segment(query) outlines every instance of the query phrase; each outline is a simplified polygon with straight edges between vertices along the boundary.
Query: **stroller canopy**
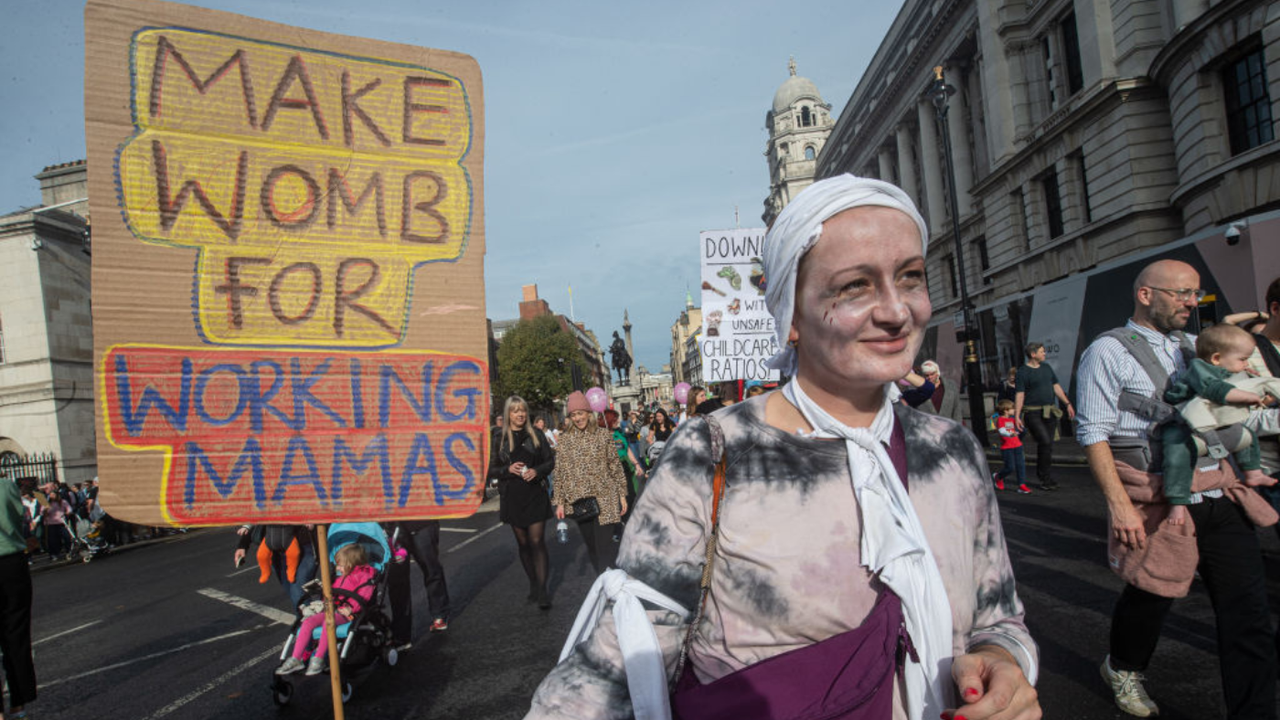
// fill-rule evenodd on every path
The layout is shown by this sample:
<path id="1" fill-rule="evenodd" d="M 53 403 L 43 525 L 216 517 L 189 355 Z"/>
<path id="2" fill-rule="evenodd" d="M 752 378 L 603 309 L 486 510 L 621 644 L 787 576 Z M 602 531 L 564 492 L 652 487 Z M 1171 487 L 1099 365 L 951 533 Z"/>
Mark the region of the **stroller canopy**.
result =
<path id="1" fill-rule="evenodd" d="M 378 523 L 370 522 L 361 523 L 335 523 L 329 527 L 327 538 L 330 560 L 335 561 L 337 551 L 343 546 L 357 542 L 364 547 L 369 557 L 369 564 L 380 573 L 391 556 L 385 532 Z"/>

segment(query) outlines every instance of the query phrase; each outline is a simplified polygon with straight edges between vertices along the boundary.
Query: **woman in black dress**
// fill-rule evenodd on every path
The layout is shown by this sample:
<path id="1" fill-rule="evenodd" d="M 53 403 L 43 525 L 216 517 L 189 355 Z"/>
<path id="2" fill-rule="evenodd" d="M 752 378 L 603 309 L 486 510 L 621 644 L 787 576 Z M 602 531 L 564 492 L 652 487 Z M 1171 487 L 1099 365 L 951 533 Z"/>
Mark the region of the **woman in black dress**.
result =
<path id="1" fill-rule="evenodd" d="M 510 396 L 505 403 L 503 428 L 491 444 L 489 477 L 498 479 L 500 499 L 500 520 L 511 526 L 518 545 L 520 561 L 530 582 L 529 602 L 537 602 L 543 610 L 550 607 L 547 585 L 549 560 L 545 539 L 545 521 L 553 514 L 546 483 L 555 463 L 555 456 L 544 434 L 530 423 L 527 403 L 519 396 Z"/>
<path id="2" fill-rule="evenodd" d="M 664 408 L 658 408 L 654 412 L 650 425 L 649 436 L 649 441 L 651 444 L 655 442 L 666 442 L 674 431 L 676 426 L 667 413 Z"/>

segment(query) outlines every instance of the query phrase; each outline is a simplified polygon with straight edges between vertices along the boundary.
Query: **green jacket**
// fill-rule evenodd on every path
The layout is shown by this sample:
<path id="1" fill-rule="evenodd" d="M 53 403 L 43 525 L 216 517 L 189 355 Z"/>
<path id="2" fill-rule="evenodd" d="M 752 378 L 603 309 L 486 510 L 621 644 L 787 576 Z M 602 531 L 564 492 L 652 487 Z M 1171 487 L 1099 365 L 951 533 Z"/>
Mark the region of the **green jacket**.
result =
<path id="1" fill-rule="evenodd" d="M 1164 394 L 1165 402 L 1176 405 L 1196 397 L 1201 397 L 1218 404 L 1226 404 L 1226 395 L 1235 387 L 1225 380 L 1231 373 L 1196 357 L 1185 372 Z"/>
<path id="2" fill-rule="evenodd" d="M 18 553 L 26 553 L 26 545 L 24 533 L 25 525 L 25 513 L 19 490 L 16 483 L 9 479 L 0 479 L 0 556 Z"/>

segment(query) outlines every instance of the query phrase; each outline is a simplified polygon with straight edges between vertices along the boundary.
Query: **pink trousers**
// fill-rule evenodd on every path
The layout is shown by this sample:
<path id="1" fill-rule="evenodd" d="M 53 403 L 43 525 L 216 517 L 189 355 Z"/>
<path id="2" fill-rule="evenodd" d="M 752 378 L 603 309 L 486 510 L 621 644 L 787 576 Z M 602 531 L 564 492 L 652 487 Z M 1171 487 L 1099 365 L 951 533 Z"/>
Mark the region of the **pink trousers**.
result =
<path id="1" fill-rule="evenodd" d="M 295 646 L 292 652 L 292 656 L 300 660 L 307 660 L 313 654 L 311 650 L 313 641 L 312 637 L 316 628 L 321 626 L 325 619 L 324 613 L 316 613 L 303 619 L 295 641 Z M 328 653 L 328 648 L 327 640 L 328 636 L 327 632 L 322 634 L 314 654 Z M 335 623 L 340 626 L 350 622 L 350 618 L 335 612 Z"/>

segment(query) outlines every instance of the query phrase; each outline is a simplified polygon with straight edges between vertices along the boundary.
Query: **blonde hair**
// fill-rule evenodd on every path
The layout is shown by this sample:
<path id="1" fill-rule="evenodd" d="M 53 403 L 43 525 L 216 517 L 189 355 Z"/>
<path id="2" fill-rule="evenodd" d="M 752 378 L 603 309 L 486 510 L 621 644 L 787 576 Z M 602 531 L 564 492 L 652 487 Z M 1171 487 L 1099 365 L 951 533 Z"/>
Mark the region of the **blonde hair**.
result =
<path id="1" fill-rule="evenodd" d="M 367 552 L 363 546 L 358 543 L 350 543 L 339 548 L 335 554 L 335 562 L 340 566 L 344 564 L 352 568 L 362 565 L 366 565 L 369 561 Z"/>
<path id="2" fill-rule="evenodd" d="M 511 395 L 505 402 L 503 412 L 504 425 L 503 429 L 505 434 L 506 444 L 509 449 L 514 449 L 514 436 L 512 431 L 511 414 L 514 410 L 523 407 L 526 412 L 526 432 L 535 448 L 539 447 L 538 433 L 533 431 L 532 421 L 529 417 L 529 405 L 521 396 Z"/>

